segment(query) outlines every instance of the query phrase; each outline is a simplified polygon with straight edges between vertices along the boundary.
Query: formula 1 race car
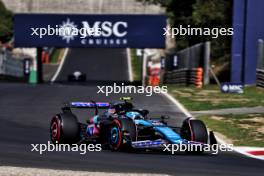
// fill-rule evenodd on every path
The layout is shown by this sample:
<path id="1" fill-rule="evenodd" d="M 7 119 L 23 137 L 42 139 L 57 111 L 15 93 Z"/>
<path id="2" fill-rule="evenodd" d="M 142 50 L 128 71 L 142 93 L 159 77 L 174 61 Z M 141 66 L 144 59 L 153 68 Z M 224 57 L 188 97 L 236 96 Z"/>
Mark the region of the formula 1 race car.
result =
<path id="1" fill-rule="evenodd" d="M 84 74 L 79 71 L 77 71 L 73 72 L 73 73 L 68 75 L 68 81 L 71 82 L 85 82 L 86 80 L 86 74 Z"/>
<path id="2" fill-rule="evenodd" d="M 149 111 L 142 109 L 135 109 L 131 101 L 131 97 L 123 97 L 121 102 L 114 103 L 102 102 L 71 102 L 62 107 L 62 113 L 58 114 L 52 118 L 50 126 L 51 142 L 74 144 L 72 143 L 81 143 L 85 142 L 98 143 L 109 146 L 112 150 L 137 149 L 146 149 L 163 148 L 165 144 L 178 144 L 182 143 L 187 144 L 206 144 L 210 141 L 210 143 L 217 143 L 211 131 L 210 133 L 209 141 L 208 138 L 208 134 L 206 126 L 202 121 L 188 118 L 184 121 L 181 127 L 172 127 L 168 125 L 164 116 L 159 119 L 153 119 L 148 117 Z M 78 122 L 77 118 L 71 111 L 72 108 L 91 108 L 95 109 L 95 115 L 88 120 L 87 123 L 82 123 Z M 99 114 L 99 109 L 106 109 L 103 113 Z"/>

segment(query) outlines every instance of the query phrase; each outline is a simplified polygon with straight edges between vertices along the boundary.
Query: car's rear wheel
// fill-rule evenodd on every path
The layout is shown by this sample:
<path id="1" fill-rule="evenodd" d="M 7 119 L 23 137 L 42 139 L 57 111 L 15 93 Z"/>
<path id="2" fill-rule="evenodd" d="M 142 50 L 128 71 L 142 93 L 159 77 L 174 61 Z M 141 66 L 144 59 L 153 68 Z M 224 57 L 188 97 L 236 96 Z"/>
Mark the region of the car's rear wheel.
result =
<path id="1" fill-rule="evenodd" d="M 80 130 L 77 118 L 76 117 L 76 116 L 71 113 L 61 113 L 63 114 L 59 114 L 52 118 L 50 125 L 50 133 L 51 141 L 54 143 L 68 143 L 70 144 L 78 142 L 80 139 Z"/>
<path id="2" fill-rule="evenodd" d="M 51 140 L 52 142 L 59 141 L 61 136 L 61 119 L 57 116 L 56 116 L 52 118 L 50 128 Z"/>
<path id="3" fill-rule="evenodd" d="M 135 140 L 136 138 L 136 129 L 135 125 L 133 121 L 129 119 L 115 119 L 110 127 L 109 132 L 109 144 L 111 149 L 117 151 L 128 149 L 132 148 L 131 147 L 131 142 Z"/>

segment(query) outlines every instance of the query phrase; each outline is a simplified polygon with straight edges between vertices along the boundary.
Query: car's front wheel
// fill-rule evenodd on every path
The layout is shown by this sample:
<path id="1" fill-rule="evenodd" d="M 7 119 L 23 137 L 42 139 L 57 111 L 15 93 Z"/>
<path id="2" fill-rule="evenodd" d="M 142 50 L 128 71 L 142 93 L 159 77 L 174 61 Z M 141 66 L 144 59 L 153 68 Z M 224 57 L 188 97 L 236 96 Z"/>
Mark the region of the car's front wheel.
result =
<path id="1" fill-rule="evenodd" d="M 183 123 L 180 132 L 181 137 L 189 141 L 193 141 L 198 142 L 203 144 L 207 144 L 208 142 L 208 134 L 207 129 L 204 123 L 200 120 L 199 120 L 188 118 Z M 198 153 L 203 151 L 203 149 L 201 147 L 200 150 L 197 151 Z"/>

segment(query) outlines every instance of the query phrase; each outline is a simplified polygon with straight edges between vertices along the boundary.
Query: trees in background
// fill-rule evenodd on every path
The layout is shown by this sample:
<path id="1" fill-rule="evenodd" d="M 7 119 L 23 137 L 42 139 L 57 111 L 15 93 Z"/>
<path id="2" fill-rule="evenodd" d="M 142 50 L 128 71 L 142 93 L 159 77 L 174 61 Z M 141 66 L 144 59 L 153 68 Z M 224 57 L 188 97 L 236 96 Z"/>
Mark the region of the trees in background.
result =
<path id="1" fill-rule="evenodd" d="M 0 1 L 0 40 L 3 44 L 4 43 L 8 41 L 12 38 L 13 34 L 13 23 L 12 19 L 13 15 L 11 11 L 7 10 L 5 6 L 1 0 Z"/>
<path id="2" fill-rule="evenodd" d="M 232 27 L 232 0 L 138 0 L 145 3 L 156 4 L 161 6 L 165 8 L 171 24 L 171 26 L 176 27 L 180 25 L 185 26 L 190 25 L 191 27 L 212 28 L 227 28 Z M 219 63 L 226 61 L 228 62 L 230 58 L 231 36 L 219 36 L 218 38 L 214 39 L 209 36 L 176 36 L 176 49 L 179 50 L 198 43 L 206 41 L 211 41 L 212 50 L 211 54 L 212 58 L 212 62 Z"/>
<path id="3" fill-rule="evenodd" d="M 193 9 L 192 18 L 194 25 L 202 27 L 208 27 L 212 28 L 215 27 L 219 28 L 223 27 L 227 28 L 232 27 L 232 0 L 197 0 L 193 5 Z M 224 61 L 228 61 L 230 59 L 231 45 L 231 36 L 223 36 L 219 35 L 219 37 L 215 39 L 213 39 L 209 37 L 204 37 L 204 36 L 199 39 L 201 41 L 210 40 L 212 44 L 212 58 L 214 62 L 219 63 L 220 63 Z"/>

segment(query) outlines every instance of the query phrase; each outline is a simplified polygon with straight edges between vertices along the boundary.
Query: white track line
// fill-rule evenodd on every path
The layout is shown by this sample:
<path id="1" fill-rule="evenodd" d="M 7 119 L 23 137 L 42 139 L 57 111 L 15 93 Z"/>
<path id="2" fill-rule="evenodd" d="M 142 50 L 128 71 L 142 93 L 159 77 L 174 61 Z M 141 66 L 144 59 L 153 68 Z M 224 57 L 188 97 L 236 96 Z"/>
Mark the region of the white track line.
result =
<path id="1" fill-rule="evenodd" d="M 61 70 L 66 58 L 69 51 L 69 48 L 66 48 L 64 52 L 63 56 L 60 62 L 60 64 L 56 72 L 53 76 L 51 80 L 51 82 L 55 82 Z"/>
<path id="2" fill-rule="evenodd" d="M 236 151 L 238 153 L 245 155 L 245 156 L 257 159 L 262 160 L 264 161 L 264 158 L 259 156 L 256 156 L 252 154 L 247 153 L 244 148 L 243 150 L 243 147 L 234 147 L 234 151 Z M 251 146 L 250 148 L 249 146 L 247 151 L 249 152 L 253 150 L 252 148 L 251 150 Z"/>
<path id="3" fill-rule="evenodd" d="M 244 147 L 235 147 L 234 145 L 233 150 L 238 153 L 239 153 L 248 157 L 255 158 L 255 159 L 264 160 L 264 158 L 262 157 L 255 156 L 246 152 L 244 151 L 246 150 L 241 149 Z M 228 143 L 224 140 L 220 138 L 220 137 L 215 134 L 216 139 L 219 144 L 222 144 L 227 145 Z M 250 151 L 249 149 L 248 151 Z"/>
<path id="4" fill-rule="evenodd" d="M 133 74 L 132 65 L 131 61 L 132 63 L 131 54 L 130 48 L 128 48 L 126 49 L 127 55 L 127 59 L 128 67 L 128 71 L 129 81 L 132 82 L 133 82 Z"/>
<path id="5" fill-rule="evenodd" d="M 50 169 L 30 168 L 16 167 L 6 166 L 0 166 L 0 175 L 3 176 L 48 176 L 93 176 L 161 176 L 161 174 L 156 174 L 138 173 L 119 173 L 99 172 L 80 171 L 64 170 Z M 165 176 L 165 174 L 162 174 L 162 176 Z"/>
<path id="6" fill-rule="evenodd" d="M 183 114 L 187 117 L 192 117 L 192 116 L 184 106 L 176 100 L 173 96 L 168 93 L 162 92 L 163 95 L 178 107 L 182 113 L 185 113 Z"/>
<path id="7" fill-rule="evenodd" d="M 192 116 L 184 106 L 180 103 L 171 95 L 167 93 L 162 92 L 162 94 L 178 107 L 185 115 L 187 117 L 192 117 Z M 245 156 L 257 159 L 264 160 L 264 158 L 263 158 L 256 156 L 253 155 L 246 152 L 239 147 L 235 147 L 233 148 L 235 152 L 245 155 Z M 227 142 L 220 138 L 221 137 L 215 136 L 218 143 L 223 144 L 227 144 Z"/>

